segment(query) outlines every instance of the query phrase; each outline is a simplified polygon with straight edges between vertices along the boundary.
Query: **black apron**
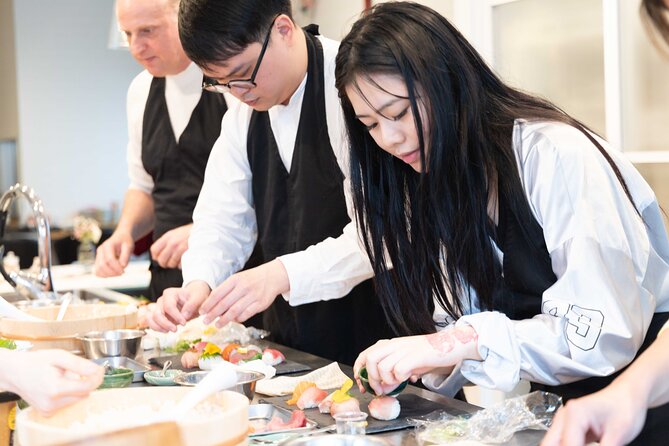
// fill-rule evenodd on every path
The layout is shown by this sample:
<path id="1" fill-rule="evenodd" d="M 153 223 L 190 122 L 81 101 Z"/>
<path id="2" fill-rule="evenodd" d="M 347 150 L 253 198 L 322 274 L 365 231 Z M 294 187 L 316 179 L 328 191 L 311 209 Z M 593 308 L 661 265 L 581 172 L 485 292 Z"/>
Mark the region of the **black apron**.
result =
<path id="1" fill-rule="evenodd" d="M 165 97 L 165 78 L 154 77 L 151 84 L 143 119 L 142 146 L 142 161 L 144 168 L 153 178 L 154 184 L 152 195 L 154 204 L 155 222 L 152 240 L 157 240 L 168 231 L 181 226 L 192 223 L 192 214 L 203 183 L 205 169 L 208 158 L 214 143 L 220 134 L 222 118 L 228 107 L 222 94 L 203 91 L 200 100 L 191 115 L 190 120 L 177 142 L 171 124 Z M 155 300 L 161 296 L 164 289 L 170 287 L 181 287 L 183 281 L 181 269 L 164 269 L 152 260 L 151 268 L 150 299 Z"/>
<path id="2" fill-rule="evenodd" d="M 265 263 L 285 254 L 300 251 L 329 237 L 338 237 L 350 219 L 347 214 L 342 181 L 343 177 L 332 149 L 328 133 L 324 92 L 323 51 L 320 41 L 315 37 L 318 27 L 310 26 L 305 31 L 308 53 L 308 73 L 290 173 L 286 171 L 273 134 L 267 112 L 254 111 L 250 121 L 247 144 L 248 157 L 253 175 L 252 188 L 258 227 L 258 238 L 256 249 Z M 270 331 L 274 341 L 304 351 L 347 364 L 352 364 L 358 353 L 379 339 L 393 336 L 375 293 L 370 279 L 355 287 L 350 294 L 342 298 L 291 307 L 280 295 L 264 313 L 264 327 Z"/>
<path id="3" fill-rule="evenodd" d="M 521 223 L 512 213 L 504 197 L 499 196 L 499 224 L 497 230 L 497 244 L 504 253 L 503 266 L 504 277 L 502 289 L 494 296 L 494 309 L 503 313 L 513 320 L 529 319 L 541 313 L 542 297 L 544 291 L 555 283 L 557 279 L 552 269 L 551 260 L 546 246 L 542 228 L 533 216 Z M 532 383 L 532 390 L 544 390 L 562 396 L 563 402 L 595 392 L 605 387 L 625 369 L 608 376 L 588 378 L 565 385 L 553 386 Z M 669 436 L 669 404 L 648 411 L 646 423 L 639 437 L 631 444 L 638 445 L 649 445 L 664 444 Z M 636 356 L 637 357 L 655 340 L 661 328 L 669 318 L 669 313 L 655 313 L 643 343 Z"/>

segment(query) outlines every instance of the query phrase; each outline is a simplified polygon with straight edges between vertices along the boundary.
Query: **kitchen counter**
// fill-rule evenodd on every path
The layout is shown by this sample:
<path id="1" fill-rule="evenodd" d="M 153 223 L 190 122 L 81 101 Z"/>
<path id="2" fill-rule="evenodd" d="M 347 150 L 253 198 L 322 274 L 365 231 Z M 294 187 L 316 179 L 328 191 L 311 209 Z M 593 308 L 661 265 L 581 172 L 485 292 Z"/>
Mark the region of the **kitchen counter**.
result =
<path id="1" fill-rule="evenodd" d="M 409 384 L 404 392 L 411 393 L 438 404 L 447 412 L 456 415 L 466 413 L 473 413 L 477 411 L 478 407 L 456 399 L 446 397 L 436 393 Z M 257 343 L 263 348 L 267 346 L 278 349 L 283 352 L 287 359 L 307 365 L 314 369 L 329 365 L 331 361 L 297 350 L 265 341 Z M 413 429 L 400 430 L 373 434 L 382 438 L 391 446 L 418 445 Z M 528 430 L 516 434 L 506 445 L 517 446 L 535 446 L 539 444 L 544 435 L 544 431 Z M 144 351 L 144 358 L 139 360 L 147 363 L 150 358 L 163 355 L 158 351 Z M 0 392 L 0 403 L 17 399 L 16 395 L 6 392 Z M 341 370 L 349 376 L 353 376 L 352 367 L 340 364 Z M 252 403 L 256 403 L 266 397 L 257 394 Z M 144 382 L 132 384 L 134 386 L 144 386 L 149 384 Z"/>
<path id="2" fill-rule="evenodd" d="M 475 412 L 481 408 L 466 402 L 447 397 L 437 393 L 412 385 L 408 385 L 404 392 L 411 393 L 438 404 L 447 412 L 456 415 Z M 329 365 L 332 361 L 304 352 L 270 342 L 261 341 L 255 343 L 263 348 L 269 347 L 278 349 L 290 360 L 309 366 L 314 370 Z M 373 434 L 386 440 L 389 446 L 413 446 L 418 445 L 413 429 L 400 430 Z M 516 434 L 506 445 L 517 446 L 538 446 L 545 432 L 536 430 L 527 430 Z M 343 364 L 339 364 L 342 371 L 347 375 L 353 377 L 352 367 Z M 256 403 L 268 397 L 257 394 L 251 403 Z M 144 360 L 148 361 L 150 357 L 160 356 L 146 351 Z M 309 372 L 300 372 L 294 375 L 298 376 Z M 136 383 L 135 385 L 149 385 L 146 383 Z"/>
<path id="3" fill-rule="evenodd" d="M 105 288 L 119 291 L 128 290 L 138 290 L 148 288 L 150 279 L 149 262 L 148 260 L 130 262 L 125 271 L 121 276 L 103 278 L 96 276 L 92 273 L 92 266 L 88 266 L 79 264 L 59 265 L 52 266 L 52 273 L 54 286 L 57 291 L 70 291 L 88 288 Z M 14 289 L 11 285 L 0 277 L 0 295 L 13 293 Z"/>

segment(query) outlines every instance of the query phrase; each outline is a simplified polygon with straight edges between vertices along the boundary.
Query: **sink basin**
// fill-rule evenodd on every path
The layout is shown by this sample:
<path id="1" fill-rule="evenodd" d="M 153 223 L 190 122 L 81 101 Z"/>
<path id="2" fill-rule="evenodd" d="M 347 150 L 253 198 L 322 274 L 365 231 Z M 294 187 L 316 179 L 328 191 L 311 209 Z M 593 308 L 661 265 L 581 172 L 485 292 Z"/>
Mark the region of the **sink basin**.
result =
<path id="1" fill-rule="evenodd" d="M 113 290 L 102 288 L 86 288 L 71 291 L 75 297 L 73 302 L 98 303 L 106 303 L 137 304 L 139 301 L 133 297 Z M 2 297 L 9 302 L 14 303 L 17 307 L 24 308 L 30 306 L 44 306 L 58 302 L 49 300 L 42 301 L 32 300 L 34 301 L 27 300 L 21 295 L 15 292 L 9 293 L 1 293 Z M 58 294 L 61 295 L 68 291 L 59 291 Z"/>

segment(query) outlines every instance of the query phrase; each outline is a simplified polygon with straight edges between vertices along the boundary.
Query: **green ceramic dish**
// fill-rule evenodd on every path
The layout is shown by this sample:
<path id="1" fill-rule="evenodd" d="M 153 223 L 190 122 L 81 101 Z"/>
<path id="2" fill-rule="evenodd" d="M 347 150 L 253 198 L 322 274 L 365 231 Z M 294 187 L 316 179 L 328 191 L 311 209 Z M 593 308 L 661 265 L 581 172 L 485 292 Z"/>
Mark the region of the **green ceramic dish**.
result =
<path id="1" fill-rule="evenodd" d="M 365 367 L 360 370 L 359 375 L 360 380 L 363 386 L 371 395 L 375 395 L 375 392 L 370 385 L 368 379 L 367 371 Z M 408 383 L 408 380 L 403 382 L 390 392 L 387 393 L 388 396 L 396 396 L 402 392 Z"/>
<path id="2" fill-rule="evenodd" d="M 156 370 L 148 371 L 144 373 L 144 377 L 145 381 L 153 385 L 162 386 L 174 386 L 178 384 L 174 380 L 177 376 L 184 373 L 180 370 L 171 369 L 173 370 L 166 370 L 163 377 L 162 375 L 162 370 Z"/>
<path id="3" fill-rule="evenodd" d="M 126 387 L 132 383 L 134 374 L 133 370 L 126 368 L 122 368 L 111 368 L 109 372 L 104 375 L 103 382 L 98 388 L 117 388 Z"/>

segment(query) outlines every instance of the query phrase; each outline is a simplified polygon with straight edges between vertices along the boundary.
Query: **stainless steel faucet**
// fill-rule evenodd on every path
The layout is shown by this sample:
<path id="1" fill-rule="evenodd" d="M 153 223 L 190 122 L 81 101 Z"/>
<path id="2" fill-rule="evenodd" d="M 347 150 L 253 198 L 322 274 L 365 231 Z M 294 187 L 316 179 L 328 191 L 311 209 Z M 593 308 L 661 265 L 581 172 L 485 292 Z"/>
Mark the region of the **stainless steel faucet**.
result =
<path id="1" fill-rule="evenodd" d="M 10 205 L 16 197 L 22 196 L 28 200 L 32 208 L 35 219 L 35 226 L 38 232 L 38 251 L 40 263 L 40 271 L 36 274 L 19 271 L 13 271 L 7 272 L 0 261 L 0 272 L 5 279 L 16 289 L 18 293 L 29 299 L 56 299 L 57 297 L 53 287 L 51 269 L 51 248 L 49 223 L 42 202 L 32 188 L 17 183 L 0 197 L 0 241 L 4 238 L 5 231 Z M 4 258 L 5 247 L 3 243 L 0 247 L 0 260 Z"/>

